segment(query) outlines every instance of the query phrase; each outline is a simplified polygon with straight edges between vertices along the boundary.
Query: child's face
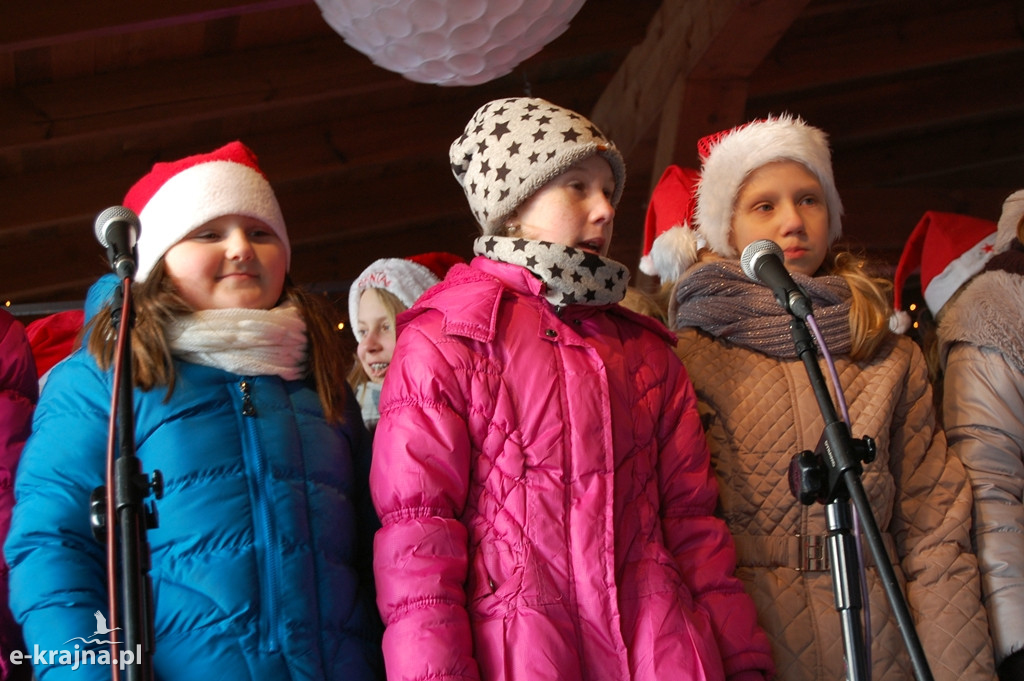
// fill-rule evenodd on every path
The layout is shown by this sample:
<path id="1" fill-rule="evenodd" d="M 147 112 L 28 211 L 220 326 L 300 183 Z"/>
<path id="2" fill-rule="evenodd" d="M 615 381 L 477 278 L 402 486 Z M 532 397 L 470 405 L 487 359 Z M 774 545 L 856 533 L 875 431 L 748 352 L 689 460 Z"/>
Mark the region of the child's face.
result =
<path id="1" fill-rule="evenodd" d="M 211 220 L 192 232 L 168 250 L 164 257 L 167 274 L 184 300 L 197 310 L 234 308 L 269 309 L 276 305 L 282 293 L 287 267 L 286 249 L 277 234 L 261 220 L 235 215 L 228 215 Z"/>
<path id="2" fill-rule="evenodd" d="M 766 238 L 778 244 L 784 252 L 784 263 L 788 271 L 813 275 L 824 262 L 828 248 L 829 216 L 824 192 L 817 178 L 802 164 L 791 160 L 766 164 L 751 173 L 738 194 L 732 218 L 731 242 L 738 254 L 751 243 Z"/>
<path id="3" fill-rule="evenodd" d="M 359 340 L 356 353 L 366 375 L 375 383 L 382 383 L 392 358 L 396 342 L 396 334 L 394 326 L 394 320 L 375 289 L 366 289 L 361 295 L 358 309 L 357 332 Z"/>
<path id="4" fill-rule="evenodd" d="M 615 189 L 615 181 L 610 165 L 604 158 L 595 154 L 573 166 L 544 185 L 519 207 L 509 222 L 519 223 L 524 238 L 561 244 L 604 255 L 608 252 L 613 229 L 614 209 L 609 200 Z"/>

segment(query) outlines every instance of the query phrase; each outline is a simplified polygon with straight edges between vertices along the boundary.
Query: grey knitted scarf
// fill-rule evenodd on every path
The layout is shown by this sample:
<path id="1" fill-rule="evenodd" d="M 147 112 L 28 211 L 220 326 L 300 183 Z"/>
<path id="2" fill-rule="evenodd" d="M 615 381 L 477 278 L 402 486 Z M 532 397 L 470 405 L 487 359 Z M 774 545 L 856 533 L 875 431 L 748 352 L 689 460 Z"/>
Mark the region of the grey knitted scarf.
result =
<path id="1" fill-rule="evenodd" d="M 669 323 L 673 328 L 695 327 L 715 337 L 779 358 L 796 358 L 797 354 L 790 330 L 793 316 L 784 310 L 767 286 L 751 280 L 744 274 L 738 261 L 727 260 L 708 263 L 691 268 L 675 286 L 670 302 Z M 829 351 L 832 355 L 847 354 L 853 346 L 849 318 L 851 293 L 845 280 L 838 276 L 810 277 L 795 273 L 792 278 L 811 297 L 814 318 L 822 333 Z"/>
<path id="2" fill-rule="evenodd" d="M 543 241 L 509 237 L 483 236 L 474 241 L 474 252 L 495 261 L 524 266 L 546 285 L 545 297 L 553 306 L 562 307 L 573 304 L 604 305 L 617 303 L 624 298 L 629 278 L 629 271 L 622 263 L 571 247 Z"/>

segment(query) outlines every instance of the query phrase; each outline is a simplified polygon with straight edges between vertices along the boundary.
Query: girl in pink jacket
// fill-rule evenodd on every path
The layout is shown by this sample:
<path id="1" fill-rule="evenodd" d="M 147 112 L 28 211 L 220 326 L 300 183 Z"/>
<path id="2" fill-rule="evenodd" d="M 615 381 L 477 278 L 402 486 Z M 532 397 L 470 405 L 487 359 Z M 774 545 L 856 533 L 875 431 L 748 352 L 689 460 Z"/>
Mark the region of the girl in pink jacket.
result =
<path id="1" fill-rule="evenodd" d="M 0 544 L 7 538 L 14 504 L 13 482 L 22 450 L 31 430 L 32 417 L 38 398 L 37 373 L 32 351 L 24 326 L 6 310 L 0 309 Z M 8 602 L 8 566 L 6 561 L 0 556 L 0 681 L 31 677 L 31 672 L 10 663 L 13 650 L 25 650 L 20 628 L 11 614 Z"/>
<path id="2" fill-rule="evenodd" d="M 772 671 L 768 642 L 758 627 L 752 602 L 733 575 L 735 554 L 726 526 L 713 515 L 718 496 L 692 387 L 663 325 L 619 306 L 630 276 L 624 266 L 606 257 L 625 174 L 621 153 L 589 120 L 540 98 L 494 100 L 479 109 L 450 149 L 451 166 L 482 229 L 471 264 L 456 266 L 399 319 L 399 337 L 381 399 L 371 475 L 372 494 L 383 525 L 376 538 L 374 555 L 379 607 L 385 622 L 384 651 L 389 679 L 484 679 L 488 681 L 765 679 Z"/>

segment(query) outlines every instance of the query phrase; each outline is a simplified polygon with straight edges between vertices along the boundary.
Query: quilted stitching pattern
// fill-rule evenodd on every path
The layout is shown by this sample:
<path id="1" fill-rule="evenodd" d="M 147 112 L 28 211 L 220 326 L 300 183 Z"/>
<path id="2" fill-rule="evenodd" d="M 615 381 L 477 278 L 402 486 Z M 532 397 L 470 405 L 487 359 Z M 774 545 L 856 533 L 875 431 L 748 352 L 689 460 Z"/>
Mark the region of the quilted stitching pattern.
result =
<path id="1" fill-rule="evenodd" d="M 836 364 L 849 408 L 854 437 L 869 435 L 877 440 L 877 460 L 867 465 L 862 479 L 878 524 L 896 550 L 896 569 L 936 680 L 991 679 L 994 675 L 985 614 L 980 602 L 977 564 L 969 550 L 970 494 L 960 462 L 947 458 L 944 435 L 935 428 L 923 357 L 909 338 L 893 338 L 872 363 L 857 363 L 841 357 Z M 826 535 L 823 505 L 802 506 L 789 491 L 787 472 L 793 454 L 816 447 L 824 425 L 803 364 L 799 360 L 777 361 L 691 330 L 683 330 L 677 349 L 695 384 L 720 488 L 721 510 L 734 535 Z M 829 572 L 801 572 L 792 566 L 758 567 L 741 564 L 738 573 L 758 607 L 759 620 L 770 636 L 780 680 L 809 681 L 844 678 L 842 637 Z M 868 569 L 872 633 L 873 680 L 913 679 L 912 667 L 875 568 Z"/>

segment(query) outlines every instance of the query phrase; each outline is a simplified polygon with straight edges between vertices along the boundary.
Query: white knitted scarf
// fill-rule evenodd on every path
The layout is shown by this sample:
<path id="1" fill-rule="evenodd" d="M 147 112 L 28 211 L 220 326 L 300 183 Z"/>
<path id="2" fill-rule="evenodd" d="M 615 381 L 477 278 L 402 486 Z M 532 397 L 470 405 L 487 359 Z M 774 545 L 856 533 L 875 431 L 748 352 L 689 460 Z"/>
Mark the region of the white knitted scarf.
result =
<path id="1" fill-rule="evenodd" d="M 178 318 L 165 329 L 172 354 L 186 361 L 247 376 L 276 375 L 288 380 L 300 379 L 306 372 L 308 343 L 306 333 L 306 325 L 297 307 L 289 302 L 269 310 L 236 308 L 203 310 Z"/>

